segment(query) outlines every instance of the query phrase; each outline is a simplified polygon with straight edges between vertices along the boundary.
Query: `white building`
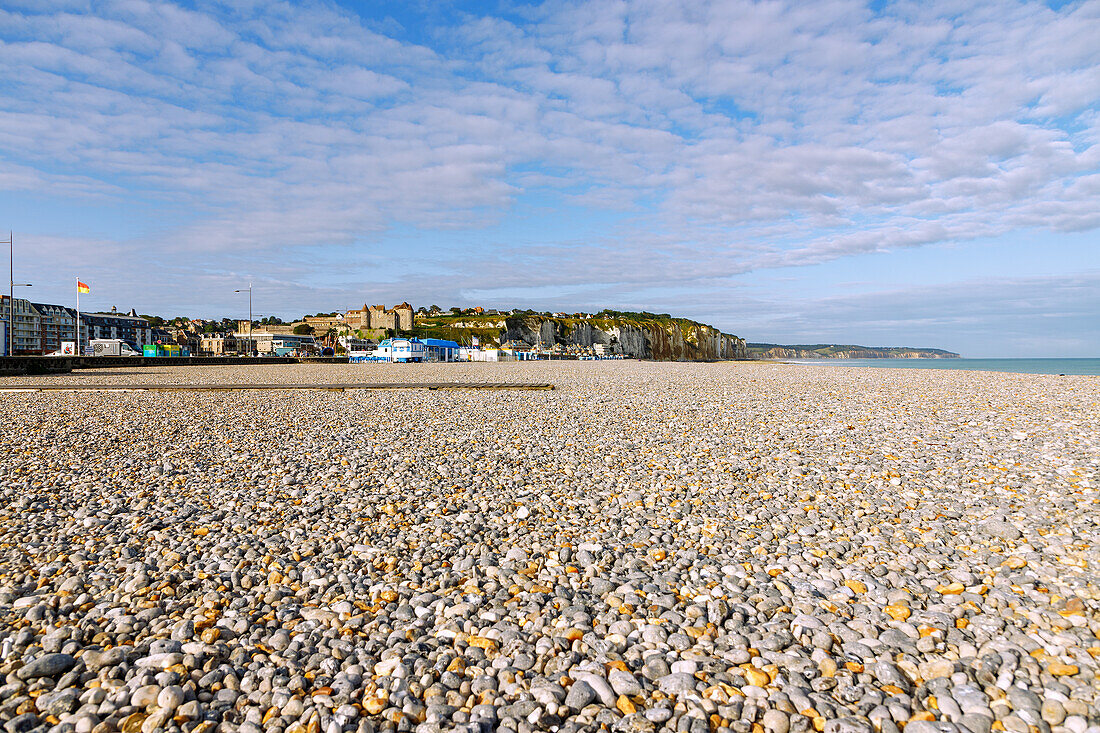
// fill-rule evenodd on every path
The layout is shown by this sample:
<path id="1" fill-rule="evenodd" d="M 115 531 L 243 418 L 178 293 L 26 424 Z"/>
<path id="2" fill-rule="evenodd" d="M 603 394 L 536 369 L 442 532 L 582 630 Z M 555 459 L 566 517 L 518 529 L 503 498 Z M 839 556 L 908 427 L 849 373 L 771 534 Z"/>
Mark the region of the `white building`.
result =
<path id="1" fill-rule="evenodd" d="M 410 362 L 437 361 L 453 361 L 456 354 L 458 345 L 453 342 L 436 340 L 437 344 L 431 345 L 417 339 L 393 338 L 382 340 L 376 349 L 369 351 L 354 350 L 349 352 L 349 361 L 353 363 L 376 362 L 406 363 Z M 454 353 L 449 347 L 454 346 Z"/>
<path id="2" fill-rule="evenodd" d="M 427 351 L 424 343 L 414 339 L 405 339 L 391 339 L 391 360 L 395 362 L 419 362 L 424 361 L 427 355 Z"/>
<path id="3" fill-rule="evenodd" d="M 459 351 L 459 360 L 464 361 L 487 362 L 497 362 L 511 359 L 508 355 L 504 354 L 501 350 L 493 348 L 486 349 L 461 347 Z"/>
<path id="4" fill-rule="evenodd" d="M 363 339 L 348 335 L 338 337 L 337 341 L 349 354 L 353 352 L 364 352 L 371 348 L 372 342 L 366 339 Z"/>
<path id="5" fill-rule="evenodd" d="M 379 343 L 378 347 L 367 354 L 370 361 L 382 361 L 387 362 L 391 361 L 392 353 L 390 339 L 385 339 Z"/>

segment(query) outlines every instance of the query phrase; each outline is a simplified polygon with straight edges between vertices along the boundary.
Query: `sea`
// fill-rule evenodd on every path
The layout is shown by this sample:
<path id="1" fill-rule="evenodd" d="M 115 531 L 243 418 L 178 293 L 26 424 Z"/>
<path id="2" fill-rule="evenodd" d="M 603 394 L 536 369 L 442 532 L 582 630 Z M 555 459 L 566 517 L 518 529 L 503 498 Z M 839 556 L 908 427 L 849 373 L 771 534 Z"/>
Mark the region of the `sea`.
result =
<path id="1" fill-rule="evenodd" d="M 1100 358 L 967 358 L 945 359 L 884 359 L 783 360 L 787 363 L 847 367 L 898 368 L 917 369 L 946 369 L 972 371 L 986 371 L 1031 374 L 1068 375 L 1083 375 L 1100 376 Z"/>

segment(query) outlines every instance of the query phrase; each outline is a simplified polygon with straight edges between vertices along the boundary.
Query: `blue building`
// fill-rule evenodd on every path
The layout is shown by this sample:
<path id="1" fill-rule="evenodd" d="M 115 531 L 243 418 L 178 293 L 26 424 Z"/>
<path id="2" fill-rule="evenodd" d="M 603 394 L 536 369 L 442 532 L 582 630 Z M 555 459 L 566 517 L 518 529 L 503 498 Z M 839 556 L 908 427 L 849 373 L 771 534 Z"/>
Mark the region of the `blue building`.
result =
<path id="1" fill-rule="evenodd" d="M 423 341 L 425 348 L 425 360 L 437 362 L 451 362 L 458 360 L 460 345 L 453 341 L 440 339 L 428 338 Z"/>
<path id="2" fill-rule="evenodd" d="M 353 363 L 374 362 L 452 362 L 458 360 L 460 347 L 456 342 L 439 339 L 411 339 L 396 338 L 382 340 L 374 351 L 366 352 L 354 352 L 349 354 L 349 361 Z"/>

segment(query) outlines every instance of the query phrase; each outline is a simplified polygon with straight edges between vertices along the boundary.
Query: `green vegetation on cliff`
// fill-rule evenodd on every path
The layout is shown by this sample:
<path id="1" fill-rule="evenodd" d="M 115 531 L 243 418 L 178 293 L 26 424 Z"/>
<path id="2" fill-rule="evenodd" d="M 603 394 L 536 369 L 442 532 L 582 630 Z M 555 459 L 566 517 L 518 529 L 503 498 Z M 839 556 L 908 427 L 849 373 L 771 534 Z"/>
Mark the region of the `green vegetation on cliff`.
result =
<path id="1" fill-rule="evenodd" d="M 533 346 L 540 343 L 545 349 L 557 345 L 566 348 L 588 349 L 599 343 L 611 348 L 613 353 L 621 353 L 638 358 L 651 358 L 661 360 L 701 360 L 745 358 L 743 341 L 708 325 L 662 313 L 605 310 L 595 314 L 552 314 L 529 311 L 518 311 L 507 314 L 474 314 L 467 311 L 417 316 L 414 333 L 419 336 L 448 339 L 469 344 L 475 335 L 483 346 L 498 345 L 510 341 L 521 341 Z"/>
<path id="2" fill-rule="evenodd" d="M 525 322 L 552 323 L 558 335 L 568 335 L 580 325 L 587 324 L 594 328 L 604 331 L 628 326 L 644 330 L 660 329 L 670 334 L 678 329 L 685 341 L 697 344 L 700 329 L 721 333 L 714 327 L 687 319 L 664 314 L 641 312 L 604 310 L 591 316 L 552 316 L 531 312 L 518 312 L 512 315 L 489 315 L 441 314 L 416 317 L 414 332 L 416 336 L 466 341 L 472 336 L 476 336 L 484 343 L 497 343 L 497 334 L 511 324 Z"/>

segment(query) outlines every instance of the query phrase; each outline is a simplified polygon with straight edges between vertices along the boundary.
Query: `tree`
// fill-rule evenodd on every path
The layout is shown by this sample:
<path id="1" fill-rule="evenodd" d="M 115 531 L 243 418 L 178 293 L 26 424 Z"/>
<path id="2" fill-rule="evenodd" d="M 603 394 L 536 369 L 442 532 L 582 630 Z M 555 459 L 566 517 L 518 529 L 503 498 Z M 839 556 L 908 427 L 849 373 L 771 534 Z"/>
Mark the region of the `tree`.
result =
<path id="1" fill-rule="evenodd" d="M 294 327 L 293 333 L 297 335 L 308 335 L 313 333 L 313 329 L 310 325 L 302 323 Z"/>

